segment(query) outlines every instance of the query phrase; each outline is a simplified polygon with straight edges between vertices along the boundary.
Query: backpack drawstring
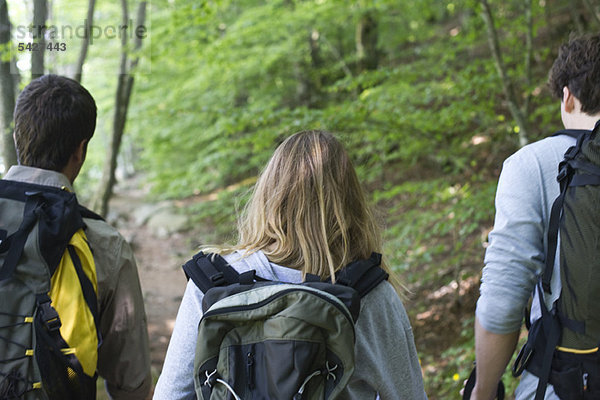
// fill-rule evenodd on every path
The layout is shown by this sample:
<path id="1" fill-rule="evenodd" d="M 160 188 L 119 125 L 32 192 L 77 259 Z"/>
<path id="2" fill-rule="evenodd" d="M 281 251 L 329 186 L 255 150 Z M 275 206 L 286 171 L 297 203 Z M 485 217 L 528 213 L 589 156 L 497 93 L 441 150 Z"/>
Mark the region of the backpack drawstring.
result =
<path id="1" fill-rule="evenodd" d="M 306 378 L 300 388 L 296 394 L 293 398 L 293 400 L 301 400 L 304 391 L 306 386 L 311 379 L 316 376 L 322 375 L 326 375 L 326 379 L 329 380 L 331 377 L 334 381 L 336 379 L 336 375 L 333 373 L 338 367 L 337 363 L 332 367 L 329 366 L 329 362 L 327 360 L 325 369 L 315 371 Z"/>
<path id="2" fill-rule="evenodd" d="M 236 400 L 241 400 L 241 398 L 237 395 L 233 389 L 228 383 L 223 380 L 219 378 L 217 378 L 216 381 L 224 385 L 231 394 L 232 394 L 235 399 Z"/>
<path id="3" fill-rule="evenodd" d="M 317 370 L 312 373 L 305 379 L 300 388 L 296 394 L 293 398 L 293 400 L 301 400 L 306 386 L 310 380 L 316 376 L 324 375 L 327 380 L 331 379 L 336 380 L 336 376 L 334 372 L 338 367 L 337 363 L 331 368 L 327 360 L 325 368 Z M 226 388 L 233 396 L 235 400 L 242 400 L 239 396 L 229 384 L 225 381 L 220 378 L 216 377 L 217 370 L 216 369 L 209 374 L 209 372 L 205 370 L 206 381 L 205 379 L 204 385 L 207 385 L 212 388 L 212 384 L 216 382 L 223 384 Z"/>
<path id="4" fill-rule="evenodd" d="M 213 378 L 214 374 L 215 376 L 217 372 L 216 368 L 214 371 L 209 374 L 208 371 L 205 371 L 206 381 L 205 379 L 204 385 L 207 385 L 212 388 L 212 383 L 217 382 L 223 384 L 226 388 L 233 396 L 235 400 L 242 400 L 241 398 L 228 383 L 220 378 L 217 377 Z"/>
<path id="5" fill-rule="evenodd" d="M 212 388 L 212 383 L 216 382 L 215 381 L 213 378 L 213 374 L 214 376 L 217 372 L 216 368 L 210 375 L 207 369 L 205 372 L 206 379 L 203 385 L 207 385 Z"/>
<path id="6" fill-rule="evenodd" d="M 336 380 L 336 375 L 332 372 L 335 371 L 338 367 L 338 365 L 336 364 L 332 367 L 334 368 L 330 368 L 329 363 L 327 360 L 326 364 L 327 380 L 331 379 L 330 378 L 330 377 L 334 380 Z"/>

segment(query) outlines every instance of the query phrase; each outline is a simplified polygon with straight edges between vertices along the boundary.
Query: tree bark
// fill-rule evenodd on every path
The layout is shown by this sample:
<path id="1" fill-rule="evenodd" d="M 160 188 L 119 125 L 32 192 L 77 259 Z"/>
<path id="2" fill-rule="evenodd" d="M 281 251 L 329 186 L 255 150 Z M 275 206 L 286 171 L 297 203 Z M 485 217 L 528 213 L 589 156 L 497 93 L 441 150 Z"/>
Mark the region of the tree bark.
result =
<path id="1" fill-rule="evenodd" d="M 369 70 L 373 70 L 378 67 L 379 57 L 377 46 L 378 38 L 378 23 L 376 18 L 371 11 L 367 11 L 361 16 L 357 25 L 355 38 L 356 44 L 356 51 L 359 71 Z"/>
<path id="2" fill-rule="evenodd" d="M 0 0 L 0 128 L 2 152 L 2 164 L 7 168 L 12 165 L 17 164 L 17 160 L 13 137 L 13 113 L 15 105 L 15 78 L 11 72 L 11 65 L 12 61 L 11 52 L 11 25 L 8 13 L 8 8 L 6 0 Z"/>
<path id="3" fill-rule="evenodd" d="M 33 23 L 33 43 L 39 46 L 31 54 L 31 78 L 32 80 L 41 76 L 44 74 L 44 55 L 46 51 L 45 46 L 45 36 L 48 7 L 47 0 L 34 0 Z"/>
<path id="4" fill-rule="evenodd" d="M 82 45 L 78 59 L 74 76 L 74 80 L 81 83 L 82 76 L 82 72 L 84 63 L 87 56 L 90 40 L 91 33 L 90 30 L 93 23 L 94 12 L 95 4 L 96 0 L 89 0 L 88 4 L 87 17 L 85 21 L 85 36 L 83 39 Z"/>
<path id="5" fill-rule="evenodd" d="M 525 115 L 523 115 L 518 103 L 513 84 L 508 75 L 506 70 L 499 44 L 498 37 L 494 24 L 493 18 L 489 4 L 486 0 L 480 0 L 482 5 L 482 14 L 487 30 L 489 44 L 495 63 L 496 68 L 501 79 L 504 93 L 507 101 L 510 112 L 519 128 L 518 136 L 519 138 L 519 145 L 522 147 L 528 143 L 528 129 Z"/>
<path id="6" fill-rule="evenodd" d="M 130 61 L 127 48 L 127 35 L 122 35 L 122 43 L 121 58 L 118 82 L 115 98 L 115 112 L 113 122 L 113 130 L 107 154 L 107 160 L 102 176 L 98 193 L 92 207 L 98 211 L 105 217 L 108 212 L 108 203 L 113 193 L 113 188 L 116 182 L 115 174 L 117 165 L 117 158 L 125 129 L 128 109 L 134 82 L 134 77 L 132 73 L 139 61 L 139 55 L 135 54 Z M 137 14 L 137 26 L 141 26 L 145 24 L 146 12 L 146 0 L 139 3 Z M 127 25 L 129 21 L 127 5 L 127 0 L 121 0 L 123 15 L 123 24 Z M 138 51 L 141 47 L 142 43 L 142 38 L 135 34 L 134 51 Z"/>

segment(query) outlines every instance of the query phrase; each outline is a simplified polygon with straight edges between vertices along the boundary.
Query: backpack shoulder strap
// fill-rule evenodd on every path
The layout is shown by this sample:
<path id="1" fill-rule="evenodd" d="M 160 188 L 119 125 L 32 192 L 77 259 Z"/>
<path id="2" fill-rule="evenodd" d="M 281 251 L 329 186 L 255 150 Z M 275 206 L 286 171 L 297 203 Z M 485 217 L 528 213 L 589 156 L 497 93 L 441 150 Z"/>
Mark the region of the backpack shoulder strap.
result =
<path id="1" fill-rule="evenodd" d="M 559 224 L 562 213 L 562 209 L 567 189 L 570 185 L 575 173 L 573 166 L 577 166 L 578 162 L 575 160 L 577 156 L 581 151 L 584 141 L 594 132 L 600 128 L 600 124 L 598 122 L 593 131 L 585 130 L 566 130 L 558 131 L 555 135 L 563 133 L 576 138 L 577 140 L 576 145 L 569 147 L 565 153 L 563 159 L 559 164 L 557 180 L 559 184 L 559 195 L 552 204 L 549 221 L 549 226 L 547 234 L 547 251 L 542 279 L 542 287 L 546 293 L 551 294 L 550 283 L 552 278 L 554 265 L 558 243 Z"/>
<path id="2" fill-rule="evenodd" d="M 363 297 L 376 287 L 381 282 L 388 279 L 389 274 L 380 267 L 381 263 L 381 254 L 373 252 L 369 259 L 355 261 L 349 264 L 336 274 L 336 281 L 343 285 L 352 287 L 357 291 L 361 298 Z"/>
<path id="3" fill-rule="evenodd" d="M 6 280 L 12 276 L 22 255 L 27 238 L 29 234 L 38 220 L 38 213 L 35 211 L 38 206 L 39 202 L 38 196 L 32 195 L 27 197 L 23 214 L 23 218 L 19 228 L 15 233 L 8 237 L 4 238 L 0 247 L 1 252 L 8 251 L 3 264 L 0 268 L 0 281 Z"/>
<path id="4" fill-rule="evenodd" d="M 82 218 L 85 218 L 104 221 L 104 218 L 98 214 L 83 206 L 79 204 L 78 207 L 80 213 Z"/>
<path id="5" fill-rule="evenodd" d="M 240 276 L 236 270 L 228 264 L 226 260 L 218 254 L 212 253 L 207 254 L 200 252 L 182 266 L 187 278 L 192 280 L 200 290 L 204 293 L 209 289 L 216 286 L 223 286 L 240 282 Z"/>

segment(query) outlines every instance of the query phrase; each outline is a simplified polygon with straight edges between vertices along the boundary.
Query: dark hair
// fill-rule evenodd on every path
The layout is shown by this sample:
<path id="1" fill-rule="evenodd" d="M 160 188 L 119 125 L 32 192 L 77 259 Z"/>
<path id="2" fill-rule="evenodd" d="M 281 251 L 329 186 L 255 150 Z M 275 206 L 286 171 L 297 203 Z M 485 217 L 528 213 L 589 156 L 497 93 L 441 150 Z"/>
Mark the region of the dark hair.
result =
<path id="1" fill-rule="evenodd" d="M 20 164 L 40 168 L 57 171 L 62 171 L 67 164 L 71 156 L 83 140 L 89 140 L 93 135 L 96 123 L 96 105 L 94 99 L 86 89 L 77 82 L 65 77 L 54 75 L 45 75 L 34 80 L 27 85 L 18 97 L 14 113 L 15 133 L 15 143 Z"/>
<path id="2" fill-rule="evenodd" d="M 573 37 L 566 43 L 560 47 L 558 56 L 549 72 L 549 85 L 553 94 L 561 100 L 563 95 L 563 89 L 565 85 L 582 104 L 582 111 L 590 115 L 594 115 L 600 112 L 600 35 L 584 35 L 586 36 Z"/>

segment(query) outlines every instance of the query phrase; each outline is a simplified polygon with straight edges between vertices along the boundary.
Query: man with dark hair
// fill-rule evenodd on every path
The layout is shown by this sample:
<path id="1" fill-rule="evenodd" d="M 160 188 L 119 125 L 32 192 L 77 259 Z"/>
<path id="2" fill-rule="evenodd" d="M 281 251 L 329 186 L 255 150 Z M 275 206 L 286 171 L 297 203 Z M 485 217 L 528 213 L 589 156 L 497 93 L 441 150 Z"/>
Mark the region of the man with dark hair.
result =
<path id="1" fill-rule="evenodd" d="M 20 95 L 17 102 L 14 115 L 15 131 L 15 141 L 20 165 L 29 166 L 61 172 L 69 162 L 71 155 L 81 150 L 85 156 L 86 147 L 94 132 L 96 121 L 96 106 L 94 100 L 87 90 L 73 80 L 54 75 L 47 75 L 31 82 Z"/>
<path id="2" fill-rule="evenodd" d="M 557 179 L 558 166 L 568 148 L 575 144 L 576 138 L 561 133 L 523 147 L 505 161 L 499 180 L 496 197 L 496 212 L 494 228 L 489 237 L 489 245 L 486 251 L 479 299 L 477 305 L 475 326 L 476 368 L 476 383 L 470 399 L 494 399 L 497 385 L 516 347 L 523 317 L 523 312 L 543 270 L 548 248 L 547 235 L 552 204 L 559 194 Z M 600 35 L 574 38 L 562 46 L 549 74 L 549 85 L 553 94 L 560 100 L 561 116 L 565 129 L 591 131 L 600 118 Z M 525 370 L 515 394 L 517 399 L 534 399 L 539 378 Z M 544 296 L 544 301 L 549 310 L 561 292 L 559 257 L 556 257 L 550 286 L 552 294 Z M 532 321 L 540 318 L 540 307 L 535 298 L 531 312 Z M 551 384 L 546 389 L 546 399 L 558 399 Z"/>
<path id="3" fill-rule="evenodd" d="M 99 325 L 102 341 L 98 349 L 97 373 L 105 380 L 108 393 L 115 399 L 146 399 L 152 386 L 151 379 L 148 332 L 143 299 L 135 260 L 131 247 L 116 230 L 102 220 L 85 218 L 86 234 L 92 250 L 97 274 Z M 70 191 L 84 161 L 88 143 L 94 132 L 96 121 L 96 105 L 90 93 L 76 81 L 56 75 L 45 75 L 31 82 L 18 97 L 14 115 L 15 126 L 14 137 L 20 165 L 11 167 L 3 179 L 64 188 Z"/>

